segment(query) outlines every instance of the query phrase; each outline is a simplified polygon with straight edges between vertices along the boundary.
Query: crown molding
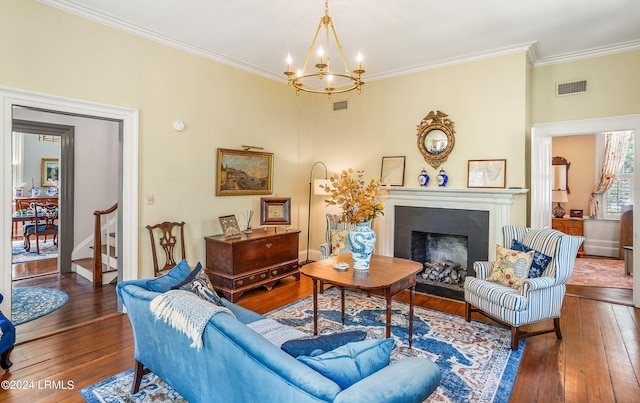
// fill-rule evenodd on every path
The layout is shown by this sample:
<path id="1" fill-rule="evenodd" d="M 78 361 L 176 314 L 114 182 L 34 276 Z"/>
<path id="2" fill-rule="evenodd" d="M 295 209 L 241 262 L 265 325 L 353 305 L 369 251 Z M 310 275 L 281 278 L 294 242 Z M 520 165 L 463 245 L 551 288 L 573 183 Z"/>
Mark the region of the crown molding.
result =
<path id="1" fill-rule="evenodd" d="M 534 63 L 534 67 L 565 63 L 575 61 L 626 52 L 640 49 L 640 40 L 635 40 L 602 47 L 594 48 L 582 51 L 568 53 L 537 59 Z"/>
<path id="2" fill-rule="evenodd" d="M 188 43 L 132 23 L 123 19 L 82 6 L 72 1 L 64 0 L 39 0 L 40 2 L 70 13 L 134 35 L 138 36 L 208 59 L 254 74 L 273 80 L 282 81 L 280 76 L 261 68 L 224 55 L 195 46 Z"/>
<path id="3" fill-rule="evenodd" d="M 417 73 L 516 53 L 521 52 L 526 52 L 528 58 L 533 67 L 564 63 L 579 60 L 598 57 L 640 49 L 640 40 L 636 40 L 588 50 L 563 54 L 542 58 L 539 54 L 537 41 L 533 41 L 497 49 L 465 55 L 458 57 L 436 61 L 428 64 L 418 65 L 366 76 L 364 81 L 374 81 Z M 188 43 L 140 26 L 125 20 L 78 4 L 70 0 L 39 0 L 40 2 L 50 6 L 134 35 L 141 37 L 235 68 L 282 83 L 288 83 L 281 75 L 242 61 L 192 45 Z"/>
<path id="4" fill-rule="evenodd" d="M 526 52 L 531 62 L 531 49 L 534 48 L 537 42 L 533 41 L 506 47 L 465 55 L 458 57 L 436 61 L 436 62 L 399 69 L 392 71 L 374 75 L 367 75 L 366 81 L 373 81 L 402 76 L 446 67 L 468 63 L 521 52 Z"/>

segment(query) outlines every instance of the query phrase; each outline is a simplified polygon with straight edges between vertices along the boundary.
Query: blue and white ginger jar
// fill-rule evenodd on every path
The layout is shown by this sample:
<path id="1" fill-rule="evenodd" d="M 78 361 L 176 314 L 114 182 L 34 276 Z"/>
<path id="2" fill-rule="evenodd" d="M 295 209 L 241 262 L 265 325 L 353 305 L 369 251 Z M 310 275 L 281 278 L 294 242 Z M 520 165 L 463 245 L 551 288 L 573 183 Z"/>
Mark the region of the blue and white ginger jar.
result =
<path id="1" fill-rule="evenodd" d="M 348 241 L 352 256 L 354 269 L 359 270 L 369 270 L 370 262 L 376 243 L 376 234 L 369 226 L 368 222 L 355 224 L 357 226 L 348 233 Z"/>

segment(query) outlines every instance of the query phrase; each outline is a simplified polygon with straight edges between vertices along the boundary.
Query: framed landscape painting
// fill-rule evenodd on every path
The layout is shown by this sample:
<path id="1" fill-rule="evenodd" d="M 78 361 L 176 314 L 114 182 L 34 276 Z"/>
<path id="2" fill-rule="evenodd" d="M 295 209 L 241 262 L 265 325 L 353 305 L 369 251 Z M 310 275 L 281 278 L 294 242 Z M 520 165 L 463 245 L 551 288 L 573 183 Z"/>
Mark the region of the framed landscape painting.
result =
<path id="1" fill-rule="evenodd" d="M 56 186 L 59 179 L 59 158 L 41 158 L 41 186 Z"/>
<path id="2" fill-rule="evenodd" d="M 218 148 L 216 188 L 216 195 L 220 196 L 231 195 L 261 195 L 272 194 L 273 158 L 273 153 L 225 149 Z"/>

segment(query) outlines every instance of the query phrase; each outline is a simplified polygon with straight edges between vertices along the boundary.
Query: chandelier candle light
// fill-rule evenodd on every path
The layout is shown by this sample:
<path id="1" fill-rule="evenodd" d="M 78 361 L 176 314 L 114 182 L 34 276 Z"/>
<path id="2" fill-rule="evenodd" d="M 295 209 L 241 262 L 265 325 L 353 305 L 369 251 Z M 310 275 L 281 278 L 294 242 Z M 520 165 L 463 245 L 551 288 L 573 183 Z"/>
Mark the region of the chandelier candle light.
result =
<path id="1" fill-rule="evenodd" d="M 284 74 L 287 76 L 289 85 L 295 87 L 297 95 L 301 91 L 319 94 L 327 94 L 331 99 L 331 94 L 336 93 L 342 93 L 357 89 L 359 94 L 364 83 L 361 79 L 361 75 L 365 72 L 362 68 L 362 55 L 358 53 L 357 64 L 352 75 L 348 68 L 344 54 L 331 18 L 328 13 L 328 0 L 325 0 L 325 14 L 321 19 L 308 52 L 302 69 L 295 72 L 292 69 L 292 59 L 289 54 L 287 58 L 287 70 Z M 330 41 L 329 28 L 330 28 L 344 68 L 344 72 L 331 71 Z M 314 50 L 320 30 L 324 27 L 325 33 L 325 47 L 319 46 L 317 51 L 318 61 L 315 65 L 316 71 L 306 72 L 307 65 Z M 303 84 L 304 80 L 311 77 L 318 77 L 322 82 L 326 77 L 326 81 L 319 87 L 315 85 Z"/>

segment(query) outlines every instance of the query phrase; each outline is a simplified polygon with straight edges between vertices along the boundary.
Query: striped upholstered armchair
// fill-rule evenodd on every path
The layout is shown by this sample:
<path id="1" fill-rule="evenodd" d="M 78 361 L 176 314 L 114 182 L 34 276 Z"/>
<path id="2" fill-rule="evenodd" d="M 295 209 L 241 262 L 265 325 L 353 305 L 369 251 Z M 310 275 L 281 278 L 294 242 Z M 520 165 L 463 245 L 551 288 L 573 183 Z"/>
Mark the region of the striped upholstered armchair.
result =
<path id="1" fill-rule="evenodd" d="M 494 262 L 474 262 L 475 277 L 467 275 L 464 286 L 466 311 L 465 316 L 466 321 L 471 321 L 471 312 L 478 312 L 509 327 L 511 331 L 511 348 L 516 351 L 519 347 L 519 340 L 528 337 L 548 333 L 555 332 L 558 339 L 562 339 L 559 317 L 566 289 L 566 284 L 573 271 L 577 250 L 585 238 L 577 236 L 570 236 L 552 229 L 535 229 L 506 226 L 502 229 L 503 241 L 501 246 L 511 249 L 515 240 L 525 246 L 551 258 L 546 267 L 538 278 L 524 278 L 519 289 L 486 280 L 492 273 Z M 522 332 L 519 327 L 548 319 L 553 319 L 554 327 L 546 330 L 531 332 Z"/>

